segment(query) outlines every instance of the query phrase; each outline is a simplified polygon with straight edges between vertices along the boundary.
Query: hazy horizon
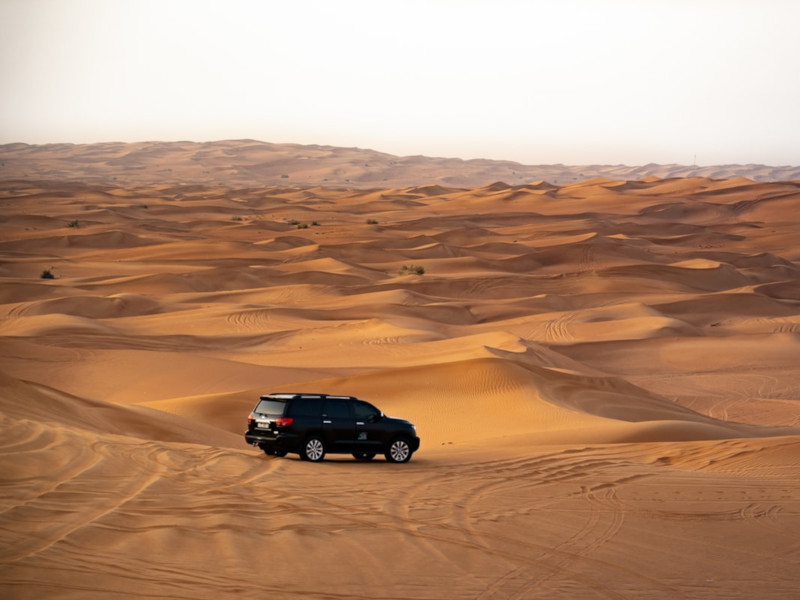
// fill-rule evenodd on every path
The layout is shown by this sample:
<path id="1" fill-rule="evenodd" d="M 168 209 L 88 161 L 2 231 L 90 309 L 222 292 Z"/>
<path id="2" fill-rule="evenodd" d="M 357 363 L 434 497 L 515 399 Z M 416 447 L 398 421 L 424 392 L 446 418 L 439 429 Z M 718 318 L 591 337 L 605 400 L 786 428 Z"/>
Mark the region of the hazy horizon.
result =
<path id="1" fill-rule="evenodd" d="M 795 35 L 800 5 L 785 0 L 714 2 L 567 1 L 562 3 L 468 0 L 411 0 L 401 4 L 352 0 L 334 3 L 311 0 L 290 3 L 238 1 L 6 0 L 0 4 L 0 73 L 5 88 L 0 103 L 0 143 L 74 143 L 240 139 L 364 148 L 395 155 L 495 159 L 530 164 L 735 164 L 800 165 L 800 78 L 800 37 Z"/>

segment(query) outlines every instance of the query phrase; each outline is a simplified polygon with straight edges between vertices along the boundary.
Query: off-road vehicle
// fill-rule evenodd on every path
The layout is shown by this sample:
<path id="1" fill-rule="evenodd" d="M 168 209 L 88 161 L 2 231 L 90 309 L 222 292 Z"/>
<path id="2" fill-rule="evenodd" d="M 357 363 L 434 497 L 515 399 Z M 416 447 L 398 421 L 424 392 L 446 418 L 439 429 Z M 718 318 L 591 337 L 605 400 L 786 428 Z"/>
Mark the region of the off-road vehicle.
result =
<path id="1" fill-rule="evenodd" d="M 323 460 L 326 453 L 349 453 L 359 460 L 371 460 L 381 452 L 389 462 L 405 463 L 419 447 L 420 441 L 414 425 L 408 421 L 386 416 L 377 408 L 369 403 L 352 396 L 299 393 L 274 393 L 261 396 L 248 419 L 248 428 L 245 434 L 246 442 L 262 449 L 267 455 L 284 456 L 288 453 L 297 453 L 301 459 L 316 462 Z"/>

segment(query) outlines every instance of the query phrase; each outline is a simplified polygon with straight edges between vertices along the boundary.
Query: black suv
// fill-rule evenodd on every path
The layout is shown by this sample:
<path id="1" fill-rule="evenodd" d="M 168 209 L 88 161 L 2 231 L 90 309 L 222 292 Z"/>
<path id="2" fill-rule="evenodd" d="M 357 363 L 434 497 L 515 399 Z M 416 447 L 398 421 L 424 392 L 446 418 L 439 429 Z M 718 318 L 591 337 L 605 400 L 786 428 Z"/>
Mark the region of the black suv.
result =
<path id="1" fill-rule="evenodd" d="M 414 425 L 408 421 L 385 416 L 380 410 L 368 403 L 355 397 L 315 394 L 275 393 L 261 396 L 258 403 L 250 414 L 245 439 L 248 443 L 261 448 L 267 455 L 284 456 L 289 452 L 299 454 L 301 459 L 317 462 L 323 460 L 326 453 L 350 453 L 358 460 L 371 460 L 379 453 L 383 453 L 389 462 L 405 463 L 419 447 L 420 442 Z"/>

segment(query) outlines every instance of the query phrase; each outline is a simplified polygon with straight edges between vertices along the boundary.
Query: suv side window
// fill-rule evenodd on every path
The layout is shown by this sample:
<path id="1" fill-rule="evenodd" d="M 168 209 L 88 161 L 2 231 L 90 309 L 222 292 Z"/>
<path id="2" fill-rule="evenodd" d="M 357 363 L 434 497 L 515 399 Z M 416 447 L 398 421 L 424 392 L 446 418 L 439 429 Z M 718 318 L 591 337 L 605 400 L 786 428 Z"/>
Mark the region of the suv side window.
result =
<path id="1" fill-rule="evenodd" d="M 295 417 L 320 417 L 322 413 L 323 403 L 323 398 L 295 398 L 292 402 L 290 412 L 290 416 Z"/>
<path id="2" fill-rule="evenodd" d="M 350 418 L 349 402 L 341 400 L 329 400 L 326 402 L 325 409 L 325 414 L 331 418 Z"/>
<path id="3" fill-rule="evenodd" d="M 358 421 L 369 422 L 374 422 L 378 420 L 380 413 L 378 409 L 366 402 L 358 401 L 353 404 L 355 416 Z"/>

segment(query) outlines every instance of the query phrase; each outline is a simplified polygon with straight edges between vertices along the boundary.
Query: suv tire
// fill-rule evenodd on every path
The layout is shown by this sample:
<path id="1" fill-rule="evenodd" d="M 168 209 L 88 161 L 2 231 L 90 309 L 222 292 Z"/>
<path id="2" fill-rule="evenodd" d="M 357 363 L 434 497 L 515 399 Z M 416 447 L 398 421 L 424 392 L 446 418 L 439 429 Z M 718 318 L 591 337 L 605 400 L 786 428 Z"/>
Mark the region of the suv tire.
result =
<path id="1" fill-rule="evenodd" d="M 306 439 L 300 453 L 300 459 L 312 462 L 318 462 L 322 461 L 325 455 L 325 446 L 323 440 L 314 434 Z"/>
<path id="2" fill-rule="evenodd" d="M 392 440 L 385 453 L 386 460 L 395 463 L 405 463 L 409 461 L 412 453 L 409 441 L 404 437 L 399 437 Z"/>

